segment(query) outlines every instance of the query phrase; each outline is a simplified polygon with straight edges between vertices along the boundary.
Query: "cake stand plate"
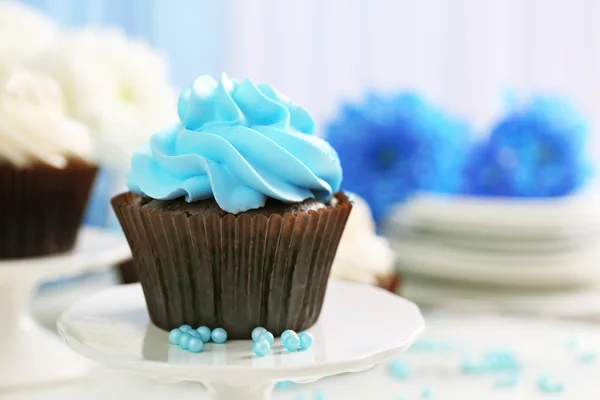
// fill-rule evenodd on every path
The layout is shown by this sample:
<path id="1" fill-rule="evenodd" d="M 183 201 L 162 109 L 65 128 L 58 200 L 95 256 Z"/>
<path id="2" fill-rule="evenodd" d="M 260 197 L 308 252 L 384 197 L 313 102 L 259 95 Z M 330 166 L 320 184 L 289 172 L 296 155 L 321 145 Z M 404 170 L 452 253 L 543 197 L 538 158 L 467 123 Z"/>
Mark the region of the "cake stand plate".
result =
<path id="1" fill-rule="evenodd" d="M 58 321 L 58 330 L 70 347 L 77 352 L 91 359 L 110 366 L 146 374 L 165 381 L 201 381 L 212 394 L 215 400 L 262 400 L 271 398 L 273 388 L 277 381 L 308 382 L 339 373 L 363 371 L 408 349 L 424 329 L 424 320 L 417 306 L 406 300 L 381 289 L 355 284 L 330 281 L 320 321 L 309 331 L 315 336 L 314 346 L 309 350 L 291 353 L 284 349 L 278 338 L 273 345 L 271 355 L 260 357 L 253 355 L 251 341 L 230 341 L 222 345 L 207 343 L 202 353 L 194 354 L 169 344 L 168 333 L 155 327 L 149 320 L 141 287 L 137 285 L 115 287 L 75 303 Z"/>
<path id="2" fill-rule="evenodd" d="M 0 346 L 0 389 L 35 384 L 47 383 L 75 378 L 86 372 L 89 365 L 88 361 L 72 353 L 52 334 L 36 324 L 31 317 L 29 311 L 30 301 L 40 282 L 46 279 L 74 275 L 98 268 L 105 268 L 128 259 L 130 252 L 127 242 L 121 234 L 93 228 L 83 228 L 79 234 L 77 244 L 71 252 L 45 257 L 0 261 Z"/>

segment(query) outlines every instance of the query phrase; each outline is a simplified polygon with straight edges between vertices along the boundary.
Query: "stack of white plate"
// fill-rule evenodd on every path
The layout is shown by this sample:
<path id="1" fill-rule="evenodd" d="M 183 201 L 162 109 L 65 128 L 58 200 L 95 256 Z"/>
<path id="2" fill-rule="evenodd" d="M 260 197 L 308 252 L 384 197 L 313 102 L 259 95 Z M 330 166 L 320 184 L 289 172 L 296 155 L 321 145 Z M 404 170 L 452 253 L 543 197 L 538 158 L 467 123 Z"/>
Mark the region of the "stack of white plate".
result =
<path id="1" fill-rule="evenodd" d="M 447 303 L 452 300 L 487 300 L 498 303 L 499 299 L 512 300 L 521 295 L 554 296 L 558 293 L 588 292 L 599 286 L 600 278 L 600 196 L 587 193 L 558 199 L 502 199 L 421 195 L 398 208 L 388 226 L 387 233 L 397 253 L 398 266 L 406 282 L 402 293 L 418 301 Z"/>

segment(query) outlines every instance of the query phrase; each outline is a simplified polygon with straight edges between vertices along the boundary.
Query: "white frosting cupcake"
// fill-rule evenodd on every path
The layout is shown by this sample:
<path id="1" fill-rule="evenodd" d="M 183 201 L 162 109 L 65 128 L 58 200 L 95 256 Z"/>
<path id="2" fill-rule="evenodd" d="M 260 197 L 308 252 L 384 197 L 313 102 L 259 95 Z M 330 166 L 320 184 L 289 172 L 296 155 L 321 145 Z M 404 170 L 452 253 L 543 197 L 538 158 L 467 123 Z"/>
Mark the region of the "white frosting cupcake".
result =
<path id="1" fill-rule="evenodd" d="M 376 235 L 376 229 L 369 206 L 362 198 L 352 194 L 353 207 L 339 246 L 332 268 L 331 277 L 346 280 L 375 285 L 379 283 L 378 279 L 393 274 L 395 256 L 388 242 L 385 238 Z"/>
<path id="2" fill-rule="evenodd" d="M 69 158 L 76 158 L 91 162 L 93 161 L 93 144 L 89 129 L 84 125 L 68 117 L 65 111 L 63 95 L 61 89 L 53 79 L 47 76 L 20 69 L 0 77 L 0 161 L 9 163 L 16 167 L 22 168 L 41 163 L 58 168 L 65 168 Z"/>

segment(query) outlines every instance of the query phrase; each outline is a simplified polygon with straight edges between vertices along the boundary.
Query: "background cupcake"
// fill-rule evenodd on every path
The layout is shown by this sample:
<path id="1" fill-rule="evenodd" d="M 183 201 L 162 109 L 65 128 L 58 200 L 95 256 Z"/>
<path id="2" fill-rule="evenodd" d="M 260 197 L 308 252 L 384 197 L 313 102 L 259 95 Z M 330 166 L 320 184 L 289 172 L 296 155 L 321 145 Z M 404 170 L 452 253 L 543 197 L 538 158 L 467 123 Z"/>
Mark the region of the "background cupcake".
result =
<path id="1" fill-rule="evenodd" d="M 235 83 L 223 75 L 219 83 L 209 77 L 200 77 L 180 96 L 179 109 L 180 123 L 153 136 L 149 143 L 134 155 L 128 181 L 132 192 L 117 196 L 112 203 L 132 249 L 134 263 L 138 270 L 152 321 L 162 329 L 171 329 L 184 324 L 224 327 L 233 339 L 248 338 L 253 328 L 262 326 L 277 335 L 286 329 L 303 330 L 314 324 L 320 313 L 332 262 L 351 208 L 348 198 L 339 192 L 342 174 L 338 155 L 325 141 L 313 135 L 315 127 L 312 116 L 268 85 L 255 85 L 249 80 Z"/>
<path id="2" fill-rule="evenodd" d="M 52 78 L 20 69 L 0 75 L 0 220 L 0 258 L 12 258 L 38 256 L 66 251 L 73 247 L 97 168 L 93 160 L 93 147 L 88 128 L 65 115 L 61 89 Z"/>
<path id="3" fill-rule="evenodd" d="M 352 195 L 351 199 L 353 206 L 353 211 L 348 221 L 337 252 L 331 271 L 331 277 L 339 279 L 380 286 L 393 291 L 395 290 L 394 284 L 396 280 L 395 262 L 395 255 L 387 239 L 376 234 L 376 227 L 369 207 L 365 200 L 356 195 Z"/>

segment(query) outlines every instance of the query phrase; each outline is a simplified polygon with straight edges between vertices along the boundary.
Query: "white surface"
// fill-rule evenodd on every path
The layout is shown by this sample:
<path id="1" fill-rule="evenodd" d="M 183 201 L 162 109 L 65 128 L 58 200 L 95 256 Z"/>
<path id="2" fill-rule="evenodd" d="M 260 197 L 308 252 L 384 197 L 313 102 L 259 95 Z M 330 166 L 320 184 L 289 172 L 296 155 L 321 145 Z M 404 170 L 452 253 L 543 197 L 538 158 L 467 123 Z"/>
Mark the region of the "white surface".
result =
<path id="1" fill-rule="evenodd" d="M 95 229 L 83 229 L 80 233 L 76 247 L 72 252 L 54 256 L 31 259 L 22 259 L 14 261 L 4 260 L 0 261 L 0 316 L 2 320 L 0 327 L 0 388 L 46 383 L 73 378 L 85 373 L 88 367 L 88 362 L 72 353 L 45 330 L 37 325 L 29 315 L 29 303 L 38 283 L 44 278 L 74 274 L 97 268 L 105 268 L 129 258 L 130 253 L 126 242 L 120 235 Z"/>
<path id="2" fill-rule="evenodd" d="M 552 318 L 582 319 L 600 322 L 600 286 L 595 286 L 566 290 L 544 291 L 526 290 L 522 291 L 508 290 L 498 287 L 491 287 L 472 285 L 414 276 L 403 278 L 400 294 L 422 306 L 429 307 L 443 307 L 447 309 L 469 310 L 478 312 L 522 314 Z"/>
<path id="3" fill-rule="evenodd" d="M 600 327 L 589 325 L 528 318 L 511 318 L 471 313 L 462 315 L 434 314 L 428 321 L 428 328 L 423 339 L 442 345 L 444 349 L 436 351 L 410 351 L 401 357 L 413 370 L 413 376 L 406 380 L 398 380 L 389 375 L 386 363 L 359 374 L 349 374 L 328 378 L 306 385 L 298 385 L 286 391 L 275 390 L 273 400 L 313 400 L 317 391 L 322 392 L 327 400 L 361 400 L 365 399 L 384 400 L 421 400 L 420 394 L 425 387 L 433 390 L 432 400 L 541 400 L 552 399 L 575 400 L 597 400 L 600 366 L 598 362 L 585 365 L 575 361 L 580 351 L 592 349 L 600 350 Z M 80 400 L 133 399 L 156 400 L 172 399 L 185 400 L 207 400 L 211 397 L 200 385 L 193 383 L 168 383 L 116 370 L 110 370 L 97 366 L 83 379 L 49 387 L 0 393 L 1 400 Z M 512 349 L 524 365 L 522 377 L 515 388 L 494 389 L 495 375 L 471 376 L 460 372 L 460 363 L 468 352 L 477 356 L 488 349 Z M 536 379 L 545 372 L 553 374 L 565 383 L 565 391 L 560 395 L 544 394 L 536 388 Z M 575 335 L 581 343 L 572 348 L 566 345 Z"/>
<path id="4" fill-rule="evenodd" d="M 323 311 L 319 321 L 310 331 L 315 336 L 315 343 L 310 350 L 294 353 L 286 352 L 278 339 L 273 346 L 273 355 L 262 357 L 253 356 L 250 341 L 231 341 L 224 345 L 208 344 L 202 353 L 192 354 L 169 344 L 166 332 L 150 325 L 140 285 L 130 285 L 110 289 L 76 303 L 58 321 L 59 331 L 70 347 L 81 354 L 105 364 L 146 374 L 164 379 L 199 381 L 208 385 L 219 399 L 236 400 L 243 395 L 245 399 L 268 399 L 274 383 L 281 380 L 313 381 L 325 376 L 338 373 L 363 371 L 406 350 L 424 329 L 424 322 L 418 308 L 408 301 L 382 290 L 363 285 L 331 281 L 329 285 Z"/>
<path id="5" fill-rule="evenodd" d="M 428 276 L 453 280 L 498 285 L 540 287 L 557 287 L 583 285 L 595 280 L 600 276 L 600 248 L 566 253 L 526 253 L 526 254 L 486 252 L 445 247 L 433 242 L 395 239 L 392 244 L 397 253 L 398 268 L 401 272 L 413 275 Z"/>
<path id="6" fill-rule="evenodd" d="M 600 197 L 596 192 L 586 193 L 564 198 L 538 199 L 507 199 L 461 196 L 446 196 L 431 194 L 422 194 L 412 199 L 398 208 L 392 219 L 392 226 L 415 227 L 426 227 L 432 231 L 450 234 L 473 235 L 482 235 L 486 237 L 507 238 L 528 238 L 553 240 L 591 234 L 600 234 Z"/>

